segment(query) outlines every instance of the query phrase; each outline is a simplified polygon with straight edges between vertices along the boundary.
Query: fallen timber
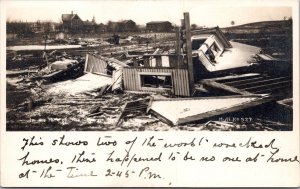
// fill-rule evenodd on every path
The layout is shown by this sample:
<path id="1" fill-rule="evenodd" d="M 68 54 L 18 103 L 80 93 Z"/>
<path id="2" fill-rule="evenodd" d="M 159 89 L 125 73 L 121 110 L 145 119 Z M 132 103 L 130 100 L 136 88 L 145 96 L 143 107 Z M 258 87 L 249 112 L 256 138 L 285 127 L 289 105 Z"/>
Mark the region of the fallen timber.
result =
<path id="1" fill-rule="evenodd" d="M 147 109 L 149 105 L 148 105 L 151 100 L 150 98 L 145 98 L 147 99 L 144 99 L 128 102 L 125 104 L 121 112 L 121 113 L 117 119 L 116 123 L 115 121 L 115 126 L 118 126 L 121 122 L 123 118 L 127 115 L 132 112 L 141 111 L 145 113 L 146 113 Z"/>

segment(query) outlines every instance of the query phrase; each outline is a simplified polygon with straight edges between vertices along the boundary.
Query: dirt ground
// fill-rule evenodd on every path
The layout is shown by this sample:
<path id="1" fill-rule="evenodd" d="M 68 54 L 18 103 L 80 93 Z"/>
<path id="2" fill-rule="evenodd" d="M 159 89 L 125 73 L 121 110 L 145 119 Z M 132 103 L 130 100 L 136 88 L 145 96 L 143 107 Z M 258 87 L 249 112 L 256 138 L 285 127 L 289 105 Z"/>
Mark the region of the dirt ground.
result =
<path id="1" fill-rule="evenodd" d="M 125 117 L 118 126 L 115 125 L 126 102 L 142 99 L 156 94 L 142 94 L 122 92 L 107 93 L 101 96 L 92 95 L 100 91 L 95 90 L 87 93 L 69 95 L 63 94 L 51 94 L 48 89 L 65 81 L 60 81 L 53 83 L 45 83 L 38 79 L 33 81 L 31 77 L 39 70 L 45 66 L 45 62 L 41 57 L 42 52 L 32 51 L 26 51 L 14 52 L 8 51 L 7 66 L 6 91 L 6 107 L 7 113 L 6 118 L 7 130 L 12 131 L 18 130 L 23 131 L 94 131 L 158 131 L 179 130 L 192 131 L 207 130 L 211 131 L 254 130 L 292 130 L 292 113 L 284 110 L 277 111 L 279 108 L 273 104 L 268 104 L 259 108 L 246 110 L 211 118 L 197 123 L 189 124 L 178 126 L 170 126 L 153 116 L 137 111 L 133 112 Z M 150 38 L 151 42 L 147 45 L 143 41 L 139 44 L 126 44 L 116 45 L 104 44 L 93 48 L 89 47 L 73 50 L 71 49 L 59 50 L 73 56 L 79 56 L 84 60 L 86 52 L 97 52 L 114 57 L 121 57 L 122 53 L 126 51 L 153 50 L 158 47 L 167 49 L 172 49 L 175 42 L 173 33 L 147 34 L 144 33 L 139 36 Z M 18 60 L 13 60 L 16 54 L 25 55 L 30 55 L 31 58 Z M 251 118 L 251 121 L 232 121 L 235 117 L 246 118 Z M 282 40 L 280 44 L 291 45 L 288 41 L 289 35 Z M 247 44 L 253 38 L 243 35 L 243 39 Z M 224 118 L 228 118 L 228 121 L 219 121 Z M 270 50 L 272 46 L 267 46 L 266 49 Z M 273 52 L 278 53 L 277 47 Z M 153 42 L 153 35 L 157 36 Z M 268 40 L 274 39 L 270 36 Z M 281 115 L 274 118 L 276 114 Z M 287 52 L 283 52 L 287 56 Z M 242 40 L 241 36 L 238 37 Z"/>

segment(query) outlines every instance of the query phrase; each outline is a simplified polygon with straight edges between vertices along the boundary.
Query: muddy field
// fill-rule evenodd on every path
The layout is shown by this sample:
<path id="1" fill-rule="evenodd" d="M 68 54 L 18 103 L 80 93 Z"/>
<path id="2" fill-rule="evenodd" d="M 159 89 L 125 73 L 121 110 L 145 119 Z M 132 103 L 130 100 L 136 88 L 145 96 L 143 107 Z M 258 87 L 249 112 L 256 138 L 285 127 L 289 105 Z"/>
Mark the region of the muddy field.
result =
<path id="1" fill-rule="evenodd" d="M 24 51 L 7 51 L 6 107 L 7 113 L 6 118 L 7 130 L 12 131 L 75 131 L 79 130 L 90 131 L 94 130 L 99 131 L 145 131 L 153 130 L 157 131 L 178 130 L 196 131 L 201 130 L 219 131 L 246 130 L 292 130 L 292 112 L 281 108 L 277 104 L 271 103 L 259 107 L 215 117 L 196 123 L 177 126 L 170 126 L 153 116 L 138 110 L 132 112 L 125 116 L 116 127 L 116 124 L 122 111 L 123 106 L 130 101 L 142 99 L 152 96 L 161 98 L 165 98 L 165 94 L 146 94 L 117 91 L 99 95 L 99 89 L 79 94 L 73 94 L 71 88 L 69 93 L 64 93 L 60 92 L 54 93 L 60 87 L 64 87 L 68 81 L 63 81 L 47 82 L 39 77 L 39 72 L 47 65 L 45 61 L 42 57 L 42 51 L 32 50 Z M 142 39 L 149 38 L 149 41 L 143 40 L 114 45 L 103 42 L 106 36 L 88 36 L 87 40 L 100 41 L 99 45 L 92 47 L 85 47 L 78 49 L 61 49 L 56 51 L 59 55 L 65 53 L 72 57 L 76 57 L 82 61 L 84 61 L 86 53 L 90 52 L 94 53 L 97 52 L 104 55 L 122 60 L 123 53 L 128 51 L 137 52 L 152 52 L 157 48 L 161 48 L 167 51 L 173 49 L 175 42 L 174 38 L 175 34 L 171 33 L 148 34 L 142 33 L 135 39 Z M 256 36 L 256 44 L 269 52 L 289 58 L 291 49 L 279 52 L 278 48 L 278 44 L 283 45 L 288 49 L 292 46 L 289 41 L 292 34 L 281 35 L 280 42 L 273 43 L 274 37 L 278 36 L 278 30 L 271 33 L 268 31 L 268 39 L 262 34 Z M 226 34 L 237 41 L 254 44 L 252 35 L 239 35 L 228 30 Z M 263 45 L 257 41 L 260 41 L 259 36 L 262 36 L 263 40 L 270 40 Z M 23 45 L 29 45 L 30 41 L 23 39 Z M 40 40 L 35 39 L 35 45 Z M 48 49 L 48 54 L 52 51 Z M 124 35 L 124 38 L 129 37 Z"/>

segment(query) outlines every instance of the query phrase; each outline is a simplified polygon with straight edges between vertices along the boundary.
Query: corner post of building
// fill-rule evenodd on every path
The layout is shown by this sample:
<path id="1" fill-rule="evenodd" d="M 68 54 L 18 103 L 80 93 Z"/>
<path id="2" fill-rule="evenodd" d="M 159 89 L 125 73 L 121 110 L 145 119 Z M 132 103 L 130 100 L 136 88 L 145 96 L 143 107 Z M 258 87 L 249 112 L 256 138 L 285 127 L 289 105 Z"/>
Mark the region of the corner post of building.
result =
<path id="1" fill-rule="evenodd" d="M 185 33 L 186 47 L 186 55 L 188 68 L 189 86 L 190 95 L 192 95 L 194 91 L 194 75 L 193 68 L 192 53 L 191 36 L 190 23 L 190 19 L 189 14 L 190 13 L 186 12 L 184 14 Z"/>
<path id="2" fill-rule="evenodd" d="M 180 28 L 178 27 L 175 28 L 176 32 L 176 42 L 175 46 L 176 60 L 176 65 L 178 69 L 180 66 L 180 61 L 181 47 L 180 32 Z"/>

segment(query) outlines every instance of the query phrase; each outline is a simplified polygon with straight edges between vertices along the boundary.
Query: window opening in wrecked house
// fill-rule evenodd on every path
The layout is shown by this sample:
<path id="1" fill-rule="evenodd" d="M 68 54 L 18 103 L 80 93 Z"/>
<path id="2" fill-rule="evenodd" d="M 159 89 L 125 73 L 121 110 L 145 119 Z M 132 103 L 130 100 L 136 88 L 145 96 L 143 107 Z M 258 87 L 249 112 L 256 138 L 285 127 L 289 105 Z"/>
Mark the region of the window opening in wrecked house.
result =
<path id="1" fill-rule="evenodd" d="M 172 83 L 171 76 L 157 75 L 141 75 L 141 86 L 143 87 L 160 88 L 172 88 Z"/>
<path id="2" fill-rule="evenodd" d="M 209 47 L 208 46 L 206 53 L 205 51 L 205 55 L 209 58 L 211 62 L 216 62 L 215 57 L 216 59 L 217 54 L 220 52 L 220 48 L 217 46 L 215 42 Z"/>
<path id="3" fill-rule="evenodd" d="M 201 39 L 196 39 L 192 40 L 192 50 L 198 50 L 201 46 L 206 40 L 208 38 L 205 38 Z"/>
<path id="4" fill-rule="evenodd" d="M 114 67 L 108 64 L 107 64 L 106 68 L 106 72 L 108 75 L 112 75 L 114 70 L 116 70 Z"/>

